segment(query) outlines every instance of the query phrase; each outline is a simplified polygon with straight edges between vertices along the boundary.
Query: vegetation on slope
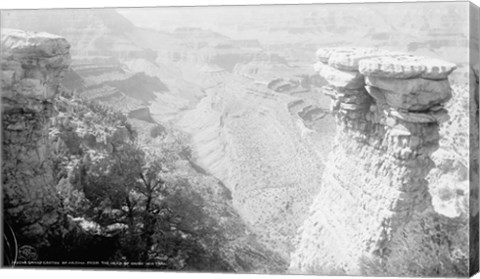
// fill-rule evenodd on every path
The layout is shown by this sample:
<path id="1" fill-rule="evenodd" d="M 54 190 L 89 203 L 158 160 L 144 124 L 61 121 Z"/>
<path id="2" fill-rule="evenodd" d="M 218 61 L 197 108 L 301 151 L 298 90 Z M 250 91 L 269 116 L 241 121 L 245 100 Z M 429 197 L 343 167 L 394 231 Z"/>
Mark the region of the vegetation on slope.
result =
<path id="1" fill-rule="evenodd" d="M 185 147 L 183 142 L 168 146 L 162 154 L 146 154 L 136 140 L 136 133 L 125 116 L 97 103 L 86 101 L 70 94 L 65 93 L 58 97 L 56 104 L 59 114 L 53 118 L 49 138 L 57 184 L 56 188 L 62 199 L 66 215 L 64 235 L 52 239 L 50 246 L 41 250 L 35 258 L 21 257 L 19 262 L 31 260 L 66 261 L 84 266 L 86 260 L 95 265 L 111 265 L 148 266 L 165 269 L 218 270 L 226 271 L 231 269 L 219 256 L 212 243 L 207 243 L 202 236 L 212 234 L 209 228 L 214 226 L 214 220 L 208 217 L 202 208 L 203 199 L 197 194 L 192 192 L 190 183 L 185 180 L 170 181 L 162 177 L 175 168 L 176 156 L 190 156 L 182 151 Z"/>
<path id="2" fill-rule="evenodd" d="M 57 115 L 52 118 L 48 138 L 51 155 L 48 162 L 52 164 L 58 197 L 62 202 L 62 211 L 65 217 L 60 230 L 62 235 L 49 235 L 49 245 L 20 255 L 16 264 L 30 266 L 36 262 L 42 265 L 53 265 L 83 266 L 131 267 L 173 270 L 265 272 L 282 272 L 286 264 L 280 257 L 257 243 L 255 235 L 251 233 L 231 205 L 231 194 L 221 182 L 192 166 L 191 151 L 184 134 L 158 124 L 130 119 L 102 104 L 84 99 L 64 90 L 55 100 Z"/>

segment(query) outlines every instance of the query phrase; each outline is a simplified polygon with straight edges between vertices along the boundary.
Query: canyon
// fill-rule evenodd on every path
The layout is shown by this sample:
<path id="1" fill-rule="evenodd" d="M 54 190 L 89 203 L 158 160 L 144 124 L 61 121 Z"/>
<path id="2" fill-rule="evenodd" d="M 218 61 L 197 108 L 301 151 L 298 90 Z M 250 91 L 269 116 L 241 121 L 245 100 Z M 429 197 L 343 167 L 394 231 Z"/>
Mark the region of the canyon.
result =
<path id="1" fill-rule="evenodd" d="M 99 168 L 106 157 L 113 156 L 128 145 L 135 137 L 146 151 L 154 153 L 174 152 L 176 168 L 162 178 L 173 187 L 184 187 L 175 198 L 176 204 L 187 200 L 193 208 L 200 203 L 201 209 L 196 209 L 196 219 L 186 221 L 195 233 L 203 233 L 201 243 L 210 249 L 204 259 L 191 259 L 187 266 L 193 270 L 205 268 L 205 264 L 215 270 L 271 272 L 283 272 L 285 264 L 282 258 L 260 245 L 232 207 L 230 193 L 218 180 L 199 171 L 186 159 L 182 159 L 181 150 L 172 151 L 171 148 L 181 148 L 176 138 L 173 146 L 168 146 L 166 137 L 174 137 L 174 131 L 162 137 L 163 142 L 152 140 L 149 131 L 158 126 L 152 119 L 137 119 L 120 108 L 110 112 L 109 106 L 91 102 L 88 98 L 80 98 L 61 84 L 70 63 L 70 44 L 62 37 L 46 33 L 27 32 L 13 29 L 2 29 L 2 74 L 3 126 L 3 180 L 5 224 L 14 232 L 15 254 L 11 256 L 17 265 L 28 266 L 31 261 L 41 266 L 50 266 L 41 263 L 74 260 L 80 263 L 84 260 L 92 261 L 111 259 L 116 250 L 116 242 L 126 225 L 111 216 L 100 222 L 84 210 L 92 201 L 87 197 L 93 193 L 83 186 L 88 176 L 88 166 L 95 165 Z M 186 263 L 161 255 L 167 260 L 163 265 L 174 264 L 182 266 Z M 107 207 L 107 215 L 118 209 Z M 97 245 L 105 250 L 95 252 Z M 130 123 L 125 122 L 129 115 Z"/>
<path id="2" fill-rule="evenodd" d="M 187 28 L 168 16 L 158 18 L 167 32 L 135 17 L 135 10 L 84 10 L 16 11 L 2 16 L 2 27 L 48 32 L 65 38 L 51 39 L 65 45 L 58 59 L 34 51 L 29 54 L 52 63 L 39 74 L 35 71 L 19 74 L 27 62 L 2 58 L 2 98 L 15 102 L 3 93 L 3 84 L 25 83 L 44 84 L 43 76 L 52 74 L 56 78 L 47 80 L 47 89 L 20 87 L 23 92 L 52 92 L 50 83 L 60 85 L 75 96 L 60 100 L 67 111 L 70 102 L 97 102 L 127 117 L 128 125 L 98 123 L 92 128 L 84 118 L 56 112 L 44 99 L 39 99 L 49 112 L 41 117 L 35 114 L 27 120 L 49 117 L 56 122 L 69 118 L 87 153 L 109 156 L 115 137 L 129 143 L 129 124 L 136 132 L 136 142 L 150 153 L 162 154 L 165 142 L 175 141 L 172 135 L 183 135 L 192 157 L 177 159 L 178 169 L 168 179 L 187 178 L 194 190 L 185 190 L 185 196 L 195 200 L 196 193 L 206 201 L 202 206 L 213 223 L 218 222 L 213 239 L 205 239 L 207 244 L 222 238 L 219 252 L 229 269 L 238 272 L 373 275 L 463 275 L 468 269 L 469 190 L 468 157 L 470 141 L 464 127 L 469 126 L 469 94 L 477 90 L 467 88 L 475 77 L 464 52 L 466 48 L 454 33 L 465 35 L 463 7 L 452 5 L 448 11 L 430 8 L 400 10 L 400 16 L 387 24 L 393 9 L 355 7 L 343 13 L 333 12 L 278 9 L 274 16 L 264 16 L 261 8 L 251 15 L 226 13 L 212 21 L 223 19 L 225 24 Z M 52 183 L 52 172 L 45 164 L 41 166 L 42 179 L 41 197 L 62 195 L 44 204 L 37 213 L 48 220 L 27 220 L 14 228 L 26 233 L 29 245 L 41 248 L 49 243 L 38 244 L 45 230 L 54 235 L 60 219 L 68 214 L 58 211 L 62 199 L 74 192 L 67 182 L 56 189 L 47 187 Z M 4 131 L 15 131 L 26 115 L 4 113 Z M 42 124 L 26 125 L 41 143 L 46 134 L 57 135 L 57 130 Z M 48 143 L 27 152 L 12 140 L 4 143 L 4 150 L 17 145 L 24 162 L 31 163 L 31 151 L 48 148 Z M 11 204 L 10 220 L 21 220 L 25 205 Z M 28 192 L 30 182 L 8 196 L 9 203 Z M 452 24 L 434 24 L 446 15 L 452 18 Z M 75 218 L 81 232 L 90 223 Z M 435 252 L 441 259 L 441 266 L 433 264 Z M 153 138 L 152 129 L 159 129 L 161 137 Z M 81 162 L 84 155 L 75 155 L 74 162 Z M 23 179 L 25 174 L 17 174 L 12 181 Z M 410 22 L 403 33 L 397 28 Z M 62 80 L 52 68 L 61 69 Z M 361 24 L 352 23 L 355 18 L 361 18 Z M 252 26 L 248 20 L 264 23 Z M 454 64 L 441 60 L 452 57 Z M 13 164 L 10 169 L 27 168 Z M 350 48 L 357 45 L 375 48 Z M 10 151 L 4 153 L 11 162 Z"/>

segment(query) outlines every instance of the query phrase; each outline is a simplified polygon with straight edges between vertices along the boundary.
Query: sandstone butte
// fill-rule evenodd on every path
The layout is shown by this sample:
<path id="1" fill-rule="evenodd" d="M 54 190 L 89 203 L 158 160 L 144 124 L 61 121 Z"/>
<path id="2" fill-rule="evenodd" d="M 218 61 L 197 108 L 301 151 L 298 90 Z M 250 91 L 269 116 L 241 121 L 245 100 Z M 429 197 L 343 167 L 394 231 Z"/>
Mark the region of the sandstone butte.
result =
<path id="1" fill-rule="evenodd" d="M 311 205 L 309 217 L 300 229 L 296 242 L 296 251 L 291 255 L 290 271 L 296 273 L 405 276 L 432 275 L 440 269 L 444 272 L 452 269 L 454 263 L 447 244 L 456 236 L 438 230 L 449 221 L 433 211 L 426 176 L 434 166 L 430 156 L 439 146 L 439 124 L 449 118 L 443 105 L 452 97 L 448 76 L 457 66 L 448 62 L 375 49 L 349 48 L 330 49 L 319 49 L 316 53 L 318 61 L 313 68 L 330 84 L 322 90 L 333 99 L 331 109 L 336 118 L 337 130 L 334 146 L 323 174 L 321 189 Z M 444 241 L 435 241 L 435 234 L 441 234 Z"/>

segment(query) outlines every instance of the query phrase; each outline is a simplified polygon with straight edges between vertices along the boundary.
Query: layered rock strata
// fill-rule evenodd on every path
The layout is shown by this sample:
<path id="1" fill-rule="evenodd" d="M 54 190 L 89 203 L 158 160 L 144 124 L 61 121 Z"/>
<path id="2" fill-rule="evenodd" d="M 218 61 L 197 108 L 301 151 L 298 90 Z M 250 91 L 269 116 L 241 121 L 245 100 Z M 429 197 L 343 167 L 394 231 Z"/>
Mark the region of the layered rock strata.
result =
<path id="1" fill-rule="evenodd" d="M 10 29 L 2 29 L 1 40 L 1 74 L 2 116 L 2 176 L 4 217 L 17 233 L 20 246 L 27 244 L 36 247 L 48 245 L 47 240 L 51 235 L 60 233 L 59 223 L 62 219 L 61 204 L 54 187 L 51 162 L 48 157 L 48 146 L 47 139 L 49 118 L 55 113 L 53 99 L 59 90 L 59 84 L 70 62 L 69 44 L 64 38 L 46 33 L 33 33 Z"/>
<path id="2" fill-rule="evenodd" d="M 434 275 L 443 274 L 453 266 L 447 230 L 444 220 L 433 212 L 426 176 L 434 165 L 430 155 L 438 148 L 439 136 L 439 123 L 448 119 L 447 112 L 442 105 L 451 98 L 451 89 L 447 77 L 455 68 L 455 64 L 399 53 L 394 53 L 373 49 L 345 49 L 322 49 L 317 52 L 318 63 L 314 66 L 319 74 L 330 83 L 322 90 L 333 99 L 331 109 L 336 118 L 337 132 L 334 145 L 323 176 L 321 188 L 310 209 L 310 216 L 300 229 L 295 251 L 291 257 L 290 271 L 296 273 L 340 274 L 357 275 Z"/>

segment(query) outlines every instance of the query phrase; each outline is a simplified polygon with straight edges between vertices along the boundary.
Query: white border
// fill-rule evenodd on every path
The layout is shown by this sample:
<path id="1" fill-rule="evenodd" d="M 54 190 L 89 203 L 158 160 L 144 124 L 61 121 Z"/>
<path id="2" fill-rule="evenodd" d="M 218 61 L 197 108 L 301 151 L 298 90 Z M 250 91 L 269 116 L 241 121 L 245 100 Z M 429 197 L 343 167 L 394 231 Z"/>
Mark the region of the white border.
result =
<path id="1" fill-rule="evenodd" d="M 410 0 L 398 1 L 370 0 L 342 0 L 338 1 L 330 0 L 323 1 L 307 0 L 231 0 L 227 1 L 217 0 L 163 0 L 159 1 L 151 0 L 137 0 L 133 1 L 123 0 L 53 0 L 38 1 L 30 0 L 2 0 L 0 3 L 0 9 L 34 9 L 57 8 L 77 8 L 100 7 L 135 7 L 176 6 L 236 5 L 261 4 L 300 4 L 323 3 L 373 3 L 378 2 L 382 3 L 395 2 L 432 2 L 423 0 L 417 1 Z M 96 271 L 74 270 L 24 270 L 0 269 L 0 277 L 8 279 L 32 278 L 37 279 L 54 279 L 58 278 L 67 279 L 86 279 L 101 278 L 124 279 L 135 277 L 143 279 L 163 278 L 182 279 L 293 279 L 305 279 L 354 278 L 363 279 L 367 277 L 338 277 L 316 276 L 282 275 L 225 274 L 197 273 L 149 272 L 117 271 Z M 472 0 L 473 3 L 480 7 L 480 0 Z M 380 279 L 393 278 L 391 277 L 374 277 Z M 480 279 L 480 274 L 473 278 Z M 444 2 L 454 2 L 452 1 L 438 0 Z"/>
<path id="2" fill-rule="evenodd" d="M 247 5 L 270 4 L 300 4 L 323 3 L 370 3 L 407 2 L 431 2 L 433 1 L 419 0 L 388 1 L 382 0 L 296 0 L 228 0 L 230 1 L 220 0 L 137 0 L 133 1 L 129 0 L 72 0 L 68 1 L 62 0 L 35 1 L 31 0 L 7 0 L 0 3 L 0 9 L 28 9 L 51 8 L 77 8 L 100 7 L 141 7 L 170 6 L 196 6 L 219 5 Z M 464 2 L 466 1 L 444 0 L 437 0 L 437 2 Z M 471 0 L 478 6 L 480 6 L 480 0 Z"/>

